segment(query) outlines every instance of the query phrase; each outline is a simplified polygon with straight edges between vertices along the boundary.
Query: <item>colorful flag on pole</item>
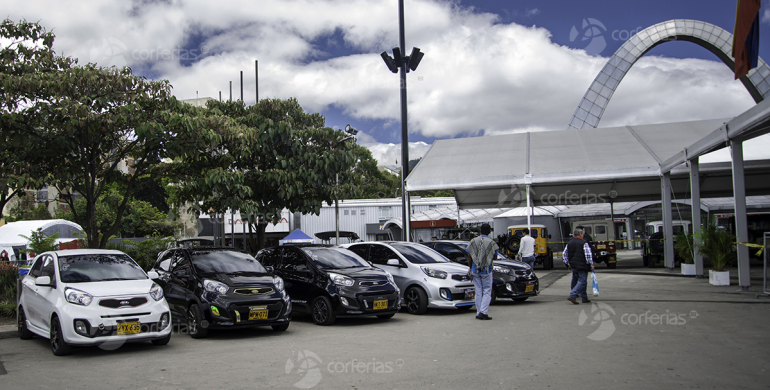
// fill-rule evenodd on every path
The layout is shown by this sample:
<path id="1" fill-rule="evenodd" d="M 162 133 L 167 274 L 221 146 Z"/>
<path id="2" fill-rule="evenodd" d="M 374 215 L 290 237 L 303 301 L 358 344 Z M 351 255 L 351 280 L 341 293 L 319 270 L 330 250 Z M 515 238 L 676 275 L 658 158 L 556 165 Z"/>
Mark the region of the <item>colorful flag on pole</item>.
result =
<path id="1" fill-rule="evenodd" d="M 735 60 L 735 79 L 739 79 L 747 74 L 749 70 L 756 67 L 758 62 L 759 40 L 759 11 L 761 7 L 761 0 L 737 0 L 736 22 L 734 27 L 732 55 Z"/>

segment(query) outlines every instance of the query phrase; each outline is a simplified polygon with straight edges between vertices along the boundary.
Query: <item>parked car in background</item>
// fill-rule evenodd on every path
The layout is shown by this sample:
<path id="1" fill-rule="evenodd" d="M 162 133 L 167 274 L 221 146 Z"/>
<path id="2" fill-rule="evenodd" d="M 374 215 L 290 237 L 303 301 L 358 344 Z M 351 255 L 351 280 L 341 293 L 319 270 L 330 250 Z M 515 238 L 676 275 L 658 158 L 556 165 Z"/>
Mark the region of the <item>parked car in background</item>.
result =
<path id="1" fill-rule="evenodd" d="M 593 263 L 598 264 L 604 262 L 608 268 L 613 269 L 617 267 L 616 238 L 614 226 L 614 222 L 610 220 L 585 220 L 583 221 L 576 221 L 572 223 L 571 231 L 578 227 L 582 227 L 587 235 L 591 237 L 589 244 L 592 248 L 594 256 Z"/>
<path id="2" fill-rule="evenodd" d="M 169 342 L 171 333 L 169 307 L 160 286 L 150 279 L 155 273 L 146 274 L 126 253 L 114 250 L 81 249 L 46 252 L 37 256 L 30 271 L 22 280 L 22 288 L 18 307 L 18 334 L 21 339 L 30 339 L 35 334 L 49 339 L 52 352 L 58 356 L 70 353 L 72 346 L 90 346 L 151 340 L 153 344 L 164 345 Z"/>
<path id="3" fill-rule="evenodd" d="M 531 296 L 537 296 L 539 293 L 539 281 L 533 270 L 525 263 L 513 260 L 504 256 L 499 250 L 498 258 L 494 260 L 493 275 L 493 292 L 492 297 L 493 301 L 499 298 L 511 298 L 515 301 L 525 301 Z M 470 242 L 459 240 L 441 240 L 428 242 L 423 244 L 435 250 L 451 261 L 459 264 L 468 265 L 467 249 Z"/>
<path id="4" fill-rule="evenodd" d="M 330 325 L 339 317 L 376 316 L 381 319 L 390 319 L 400 308 L 399 290 L 391 275 L 381 269 L 373 267 L 355 253 L 343 248 L 327 245 L 302 244 L 280 246 L 262 249 L 256 256 L 260 263 L 275 269 L 275 273 L 284 279 L 287 290 L 296 308 L 308 311 L 317 325 Z"/>
<path id="5" fill-rule="evenodd" d="M 551 237 L 548 233 L 547 228 L 543 225 L 532 224 L 530 227 L 530 236 L 535 239 L 535 243 L 534 247 L 536 260 L 534 264 L 541 264 L 544 270 L 552 269 L 554 265 L 553 260 L 554 255 L 551 249 L 548 245 L 548 241 Z M 507 251 L 506 256 L 513 258 L 518 254 L 520 241 L 523 236 L 523 231 L 528 225 L 508 226 L 508 237 L 503 249 Z"/>
<path id="6" fill-rule="evenodd" d="M 172 319 L 179 322 L 186 322 L 189 334 L 194 338 L 206 337 L 210 329 L 227 329 L 262 326 L 270 326 L 277 331 L 284 331 L 289 327 L 292 311 L 289 295 L 285 292 L 283 280 L 264 267 L 251 255 L 229 248 L 202 247 L 198 248 L 175 248 L 160 253 L 154 267 L 159 277 L 158 283 L 163 287 L 172 315 Z"/>
<path id="7" fill-rule="evenodd" d="M 643 265 L 653 269 L 659 263 L 664 263 L 664 242 L 663 221 L 649 221 L 645 227 L 645 234 L 646 240 L 642 242 L 641 252 L 642 252 Z M 676 240 L 676 235 L 681 232 L 688 233 L 692 233 L 691 225 L 691 221 L 683 220 L 675 220 L 671 222 L 674 236 L 671 240 Z M 681 259 L 675 254 L 674 265 L 678 259 L 681 264 Z"/>
<path id="8" fill-rule="evenodd" d="M 418 243 L 402 242 L 381 242 L 377 241 L 342 245 L 374 265 L 392 274 L 395 282 L 401 291 L 402 301 L 410 314 L 424 314 L 429 307 L 467 310 L 475 303 L 474 299 L 475 295 L 474 285 L 468 275 L 469 268 L 465 265 L 453 263 L 436 251 Z"/>

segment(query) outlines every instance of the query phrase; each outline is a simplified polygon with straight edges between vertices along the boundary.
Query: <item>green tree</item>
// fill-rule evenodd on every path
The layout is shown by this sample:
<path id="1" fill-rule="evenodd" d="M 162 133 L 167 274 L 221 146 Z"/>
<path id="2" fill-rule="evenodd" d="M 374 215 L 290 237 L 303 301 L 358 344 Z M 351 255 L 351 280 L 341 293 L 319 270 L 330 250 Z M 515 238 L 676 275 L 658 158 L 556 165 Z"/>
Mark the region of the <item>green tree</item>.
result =
<path id="1" fill-rule="evenodd" d="M 170 94 L 170 84 L 166 81 L 152 81 L 133 75 L 130 68 L 102 68 L 92 64 L 77 66 L 74 60 L 66 60 L 56 71 L 25 75 L 14 82 L 11 93 L 21 97 L 27 104 L 15 106 L 15 111 L 3 112 L 3 135 L 7 139 L 24 139 L 27 149 L 36 151 L 26 156 L 26 163 L 47 173 L 46 181 L 64 194 L 77 193 L 85 200 L 85 209 L 75 207 L 75 196 L 62 197 L 86 232 L 86 246 L 104 248 L 109 238 L 119 230 L 130 199 L 136 190 L 134 177 L 150 176 L 163 176 L 167 171 L 163 159 L 194 153 L 200 148 L 216 140 L 224 132 L 220 128 L 233 124 L 225 118 L 213 118 L 202 110 L 179 102 Z M 110 223 L 100 226 L 96 205 L 109 184 L 120 184 L 123 196 Z M 120 163 L 128 159 L 134 159 L 133 173 L 125 173 L 118 169 Z M 47 35 L 46 43 L 53 41 L 53 35 Z"/>
<path id="2" fill-rule="evenodd" d="M 229 129 L 220 133 L 219 142 L 200 149 L 198 154 L 188 155 L 174 162 L 175 173 L 180 179 L 174 191 L 174 205 L 180 205 L 188 201 L 200 210 L 223 212 L 227 209 L 239 210 L 247 216 L 250 223 L 250 236 L 253 242 L 252 228 L 256 228 L 258 249 L 264 246 L 264 233 L 268 222 L 279 222 L 281 211 L 285 208 L 294 212 L 319 214 L 322 202 L 332 202 L 336 173 L 348 171 L 354 162 L 354 156 L 347 148 L 338 144 L 347 134 L 324 126 L 325 118 L 317 113 L 305 113 L 296 99 L 265 99 L 250 107 L 245 107 L 242 102 L 208 102 L 209 115 L 227 116 L 242 126 L 234 132 Z"/>
<path id="3" fill-rule="evenodd" d="M 22 129 L 36 125 L 28 120 L 21 114 L 23 107 L 29 106 L 36 98 L 34 91 L 35 81 L 43 75 L 55 73 L 71 64 L 71 59 L 56 56 L 52 49 L 54 35 L 36 23 L 23 21 L 19 23 L 6 19 L 0 23 L 0 86 L 0 216 L 8 202 L 18 196 L 23 196 L 25 188 L 39 188 L 44 184 L 45 172 L 29 162 L 30 156 L 34 156 L 35 150 L 28 147 L 28 139 Z"/>
<path id="4" fill-rule="evenodd" d="M 12 222 L 26 220 L 47 220 L 53 218 L 48 209 L 44 203 L 37 203 L 35 195 L 23 193 L 25 194 L 20 197 L 15 205 L 11 207 L 9 214 L 7 218 L 7 222 Z"/>
<path id="5" fill-rule="evenodd" d="M 38 228 L 37 230 L 32 232 L 30 237 L 25 236 L 20 234 L 19 236 L 29 241 L 29 249 L 22 250 L 24 251 L 22 252 L 38 254 L 49 251 L 54 251 L 59 249 L 59 246 L 56 242 L 59 236 L 58 232 L 48 236 L 43 232 L 42 228 Z"/>

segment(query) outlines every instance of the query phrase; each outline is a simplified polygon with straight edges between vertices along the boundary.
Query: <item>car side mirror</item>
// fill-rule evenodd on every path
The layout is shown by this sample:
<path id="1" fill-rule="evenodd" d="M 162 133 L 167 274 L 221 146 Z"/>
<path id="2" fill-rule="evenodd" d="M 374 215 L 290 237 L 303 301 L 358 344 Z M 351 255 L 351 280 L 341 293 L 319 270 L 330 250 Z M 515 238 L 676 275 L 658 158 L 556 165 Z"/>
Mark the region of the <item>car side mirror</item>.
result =
<path id="1" fill-rule="evenodd" d="M 265 269 L 270 273 L 274 273 L 274 267 L 270 266 L 265 266 Z"/>
<path id="2" fill-rule="evenodd" d="M 395 259 L 388 259 L 386 263 L 387 265 L 394 266 L 399 266 L 401 265 L 399 260 Z"/>
<path id="3" fill-rule="evenodd" d="M 39 276 L 41 277 L 37 277 L 35 282 L 36 286 L 52 287 L 51 278 L 48 276 Z"/>
<path id="4" fill-rule="evenodd" d="M 148 277 L 152 280 L 156 280 L 160 278 L 159 274 L 155 271 L 149 271 L 147 274 Z"/>

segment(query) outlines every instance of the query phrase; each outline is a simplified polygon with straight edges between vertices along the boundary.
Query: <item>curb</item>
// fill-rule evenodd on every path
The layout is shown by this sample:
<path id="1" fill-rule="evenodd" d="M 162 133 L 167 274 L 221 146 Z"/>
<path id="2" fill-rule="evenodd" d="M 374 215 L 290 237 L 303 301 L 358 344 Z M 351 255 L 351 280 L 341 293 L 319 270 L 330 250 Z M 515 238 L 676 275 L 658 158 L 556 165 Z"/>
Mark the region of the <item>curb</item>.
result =
<path id="1" fill-rule="evenodd" d="M 18 333 L 17 328 L 15 325 L 0 325 L 0 339 L 14 338 L 18 338 Z"/>

